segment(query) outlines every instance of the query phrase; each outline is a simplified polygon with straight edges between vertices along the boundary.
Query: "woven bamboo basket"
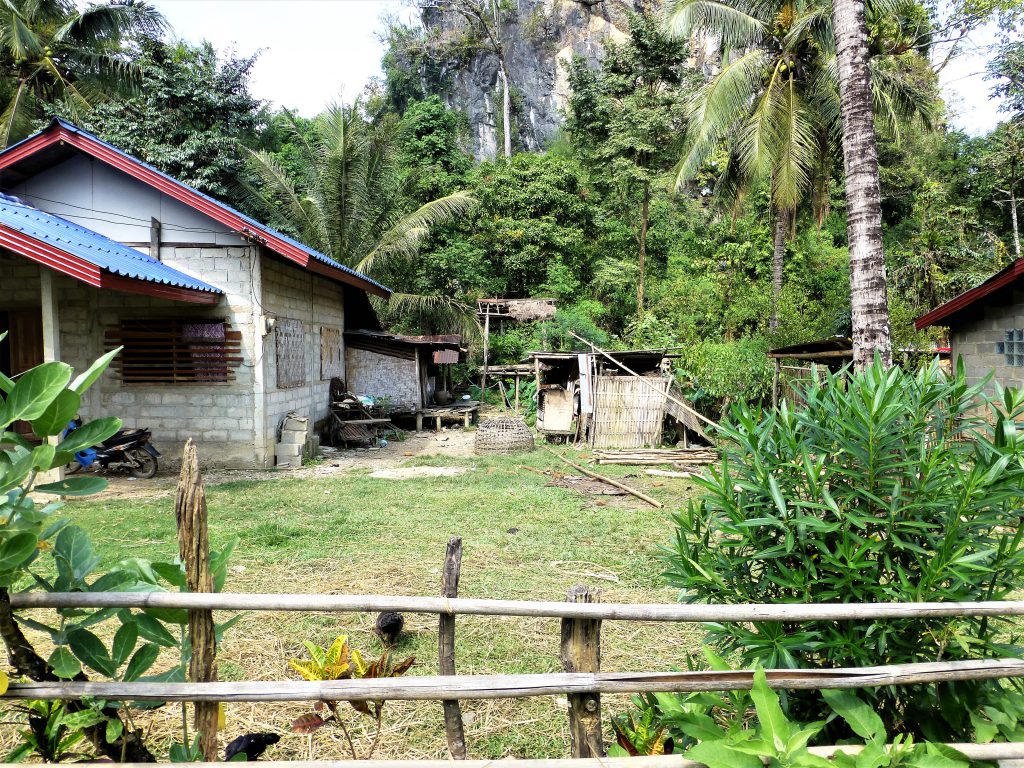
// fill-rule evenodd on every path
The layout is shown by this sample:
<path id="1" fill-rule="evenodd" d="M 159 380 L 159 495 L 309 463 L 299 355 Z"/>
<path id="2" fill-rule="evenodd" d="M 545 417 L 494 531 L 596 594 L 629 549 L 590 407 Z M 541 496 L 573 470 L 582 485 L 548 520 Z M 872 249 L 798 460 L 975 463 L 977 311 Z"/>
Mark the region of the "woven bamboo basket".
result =
<path id="1" fill-rule="evenodd" d="M 520 419 L 512 417 L 496 417 L 483 422 L 477 429 L 474 448 L 475 454 L 510 454 L 534 450 L 535 444 L 533 435 L 526 423 Z"/>

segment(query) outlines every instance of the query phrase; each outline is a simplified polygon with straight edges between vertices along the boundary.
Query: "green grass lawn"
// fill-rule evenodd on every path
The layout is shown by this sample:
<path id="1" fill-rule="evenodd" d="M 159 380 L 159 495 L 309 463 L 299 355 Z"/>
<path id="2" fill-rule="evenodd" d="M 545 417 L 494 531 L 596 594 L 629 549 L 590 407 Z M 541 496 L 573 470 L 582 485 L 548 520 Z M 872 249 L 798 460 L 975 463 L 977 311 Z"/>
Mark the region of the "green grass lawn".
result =
<path id="1" fill-rule="evenodd" d="M 638 475 L 627 481 L 665 502 L 660 511 L 632 497 L 585 496 L 568 489 L 545 486 L 551 479 L 525 467 L 566 469 L 546 452 L 491 458 L 417 457 L 408 464 L 471 466 L 462 476 L 400 480 L 375 479 L 365 470 L 307 478 L 233 482 L 208 488 L 211 541 L 214 547 L 238 536 L 227 591 L 438 595 L 445 547 L 451 535 L 464 538 L 460 596 L 561 601 L 570 587 L 581 582 L 602 588 L 606 602 L 673 602 L 676 595 L 662 583 L 659 550 L 672 536 L 671 514 L 691 492 L 688 481 L 654 478 L 620 467 L 607 468 L 610 476 Z M 381 646 L 371 633 L 373 614 L 250 614 L 226 636 L 219 658 L 222 679 L 289 679 L 288 658 L 302 654 L 302 639 L 327 644 L 338 634 L 348 634 L 355 645 L 376 654 Z M 550 697 L 513 701 L 466 702 L 467 742 L 472 758 L 568 756 L 565 700 Z M 173 493 L 156 497 L 91 499 L 69 502 L 69 516 L 92 533 L 107 566 L 125 557 L 167 559 L 176 553 Z M 460 674 L 559 672 L 557 620 L 458 618 L 456 660 Z M 699 644 L 700 630 L 686 625 L 606 623 L 603 629 L 602 665 L 605 670 L 665 670 L 682 665 Z M 341 731 L 324 727 L 309 740 L 288 731 L 290 721 L 309 709 L 302 705 L 229 705 L 225 741 L 249 730 L 278 730 L 284 738 L 267 757 L 346 757 Z M 388 707 L 384 737 L 376 757 L 445 757 L 446 752 L 440 704 L 392 702 Z M 437 617 L 407 614 L 405 635 L 395 653 L 418 657 L 411 675 L 437 674 Z M 171 737 L 178 714 L 169 707 L 154 714 L 153 733 Z M 347 712 L 364 748 L 368 741 L 359 715 Z M 608 698 L 605 713 L 623 708 L 623 699 Z"/>

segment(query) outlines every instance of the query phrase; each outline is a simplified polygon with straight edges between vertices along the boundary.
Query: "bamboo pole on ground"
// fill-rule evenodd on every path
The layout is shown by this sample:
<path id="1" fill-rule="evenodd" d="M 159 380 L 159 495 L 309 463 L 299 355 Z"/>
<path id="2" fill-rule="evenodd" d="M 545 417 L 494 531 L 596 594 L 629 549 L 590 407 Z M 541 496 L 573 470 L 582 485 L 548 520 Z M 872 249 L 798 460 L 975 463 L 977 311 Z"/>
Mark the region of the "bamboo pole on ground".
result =
<path id="1" fill-rule="evenodd" d="M 606 754 L 602 738 L 600 696 L 597 692 L 571 693 L 567 696 L 571 752 L 573 758 L 602 757 Z M 600 620 L 584 619 L 563 619 L 561 623 L 561 642 L 560 657 L 566 673 L 590 672 L 595 673 L 600 671 Z M 571 603 L 592 603 L 599 601 L 599 593 L 583 585 L 577 585 L 568 590 L 567 601 Z"/>
<path id="2" fill-rule="evenodd" d="M 195 445 L 191 438 L 185 444 L 175 506 L 180 556 L 185 566 L 187 589 L 195 593 L 214 593 L 213 577 L 210 570 L 206 499 Z M 193 683 L 209 683 L 217 680 L 215 627 L 212 610 L 192 609 L 188 611 L 188 624 L 192 650 L 188 674 Z M 206 760 L 213 761 L 218 757 L 217 735 L 218 705 L 216 701 L 195 703 L 194 726 L 200 736 L 199 749 Z"/>
<path id="3" fill-rule="evenodd" d="M 466 760 L 467 754 L 463 722 L 459 700 L 446 699 L 442 701 L 446 735 L 451 756 L 457 760 Z M 441 614 L 439 620 L 439 674 L 444 675 L 455 675 L 455 615 Z M 462 547 L 462 538 L 452 537 L 448 543 L 442 574 L 442 597 L 453 598 L 457 597 L 461 565 Z"/>
<path id="4" fill-rule="evenodd" d="M 599 474 L 583 467 L 567 459 L 546 446 L 541 446 L 546 451 L 584 475 L 588 476 L 618 488 L 658 508 L 663 508 L 662 503 L 633 488 L 618 481 Z"/>

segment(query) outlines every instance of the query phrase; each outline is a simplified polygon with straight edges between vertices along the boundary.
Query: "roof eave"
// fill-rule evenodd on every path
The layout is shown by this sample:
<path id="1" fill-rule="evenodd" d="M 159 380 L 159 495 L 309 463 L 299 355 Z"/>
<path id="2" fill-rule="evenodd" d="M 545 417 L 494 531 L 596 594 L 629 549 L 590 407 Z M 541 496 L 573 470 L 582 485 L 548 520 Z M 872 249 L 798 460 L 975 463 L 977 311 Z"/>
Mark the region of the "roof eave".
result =
<path id="1" fill-rule="evenodd" d="M 254 232 L 252 224 L 233 211 L 193 189 L 88 135 L 69 124 L 55 118 L 48 126 L 38 133 L 0 152 L 0 171 L 51 145 L 63 142 L 88 155 L 94 157 L 215 220 L 246 238 L 256 241 L 295 264 L 340 283 L 348 284 L 382 298 L 389 298 L 392 292 L 369 278 L 317 260 L 306 251 L 264 228 Z"/>
<path id="2" fill-rule="evenodd" d="M 922 330 L 933 325 L 948 325 L 945 321 L 954 315 L 968 308 L 983 298 L 1011 284 L 1024 275 L 1024 258 L 1017 260 L 1010 265 L 981 284 L 967 291 L 915 320 L 915 330 Z"/>

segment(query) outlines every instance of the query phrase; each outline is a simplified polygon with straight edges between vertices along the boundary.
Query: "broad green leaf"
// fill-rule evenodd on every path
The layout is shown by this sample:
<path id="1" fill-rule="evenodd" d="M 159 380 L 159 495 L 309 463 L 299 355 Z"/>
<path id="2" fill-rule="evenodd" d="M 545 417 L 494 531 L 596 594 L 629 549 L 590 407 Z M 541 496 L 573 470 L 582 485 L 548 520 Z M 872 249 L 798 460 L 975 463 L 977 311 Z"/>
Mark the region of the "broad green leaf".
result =
<path id="1" fill-rule="evenodd" d="M 64 496 L 81 496 L 92 495 L 105 489 L 108 484 L 106 479 L 92 476 L 80 477 L 72 476 L 60 481 L 38 485 L 34 487 L 34 491 Z"/>
<path id="2" fill-rule="evenodd" d="M 134 615 L 140 636 L 145 639 L 160 646 L 167 647 L 178 647 L 178 642 L 175 638 L 164 626 L 160 621 L 144 613 Z"/>
<path id="3" fill-rule="evenodd" d="M 70 390 L 64 390 L 59 393 L 42 414 L 31 422 L 33 431 L 38 437 L 45 437 L 58 435 L 67 427 L 69 423 L 77 414 L 81 404 L 81 398 L 78 394 Z"/>
<path id="4" fill-rule="evenodd" d="M 764 768 L 760 759 L 756 756 L 743 753 L 731 748 L 721 741 L 706 741 L 693 746 L 683 755 L 688 759 L 701 763 L 709 768 Z"/>
<path id="5" fill-rule="evenodd" d="M 121 428 L 122 420 L 112 417 L 107 417 L 87 422 L 65 437 L 58 446 L 59 450 L 73 453 L 99 444 L 116 433 Z"/>
<path id="6" fill-rule="evenodd" d="M 871 741 L 885 738 L 885 731 L 883 722 L 880 716 L 867 704 L 850 691 L 841 689 L 822 690 L 822 695 L 831 708 L 844 720 L 857 735 L 866 740 Z"/>
<path id="7" fill-rule="evenodd" d="M 4 537 L 0 540 L 0 572 L 12 571 L 22 565 L 32 557 L 36 550 L 38 542 L 36 533 L 25 531 Z"/>
<path id="8" fill-rule="evenodd" d="M 139 635 L 138 627 L 134 621 L 123 624 L 117 631 L 112 644 L 111 655 L 115 668 L 119 668 L 124 664 L 135 649 Z"/>
<path id="9" fill-rule="evenodd" d="M 70 524 L 59 533 L 54 543 L 54 557 L 66 565 L 74 581 L 80 581 L 94 569 L 100 560 L 94 553 L 91 541 L 87 533 L 80 527 Z"/>
<path id="10" fill-rule="evenodd" d="M 70 380 L 72 369 L 67 364 L 60 362 L 48 362 L 31 369 L 19 377 L 5 404 L 0 410 L 0 427 L 5 427 L 15 421 L 21 420 L 32 421 L 42 415 L 60 392 L 64 390 Z"/>
<path id="11" fill-rule="evenodd" d="M 115 356 L 124 348 L 118 346 L 117 348 L 105 354 L 94 362 L 88 369 L 75 378 L 75 379 L 68 388 L 79 395 L 83 394 L 96 380 L 106 369 Z"/>
<path id="12" fill-rule="evenodd" d="M 128 664 L 123 675 L 123 681 L 128 682 L 132 682 L 136 680 L 148 671 L 159 657 L 160 647 L 152 643 L 146 643 L 139 648 L 132 657 Z"/>
<path id="13" fill-rule="evenodd" d="M 114 743 L 122 735 L 123 729 L 123 722 L 118 718 L 111 718 L 106 721 L 105 739 L 108 744 Z"/>
<path id="14" fill-rule="evenodd" d="M 33 450 L 33 467 L 41 471 L 47 471 L 53 466 L 55 453 L 55 446 L 46 443 L 36 446 Z"/>
<path id="15" fill-rule="evenodd" d="M 68 643 L 75 656 L 86 666 L 107 677 L 113 678 L 117 672 L 105 647 L 98 637 L 87 630 L 75 627 L 68 634 Z"/>
<path id="16" fill-rule="evenodd" d="M 782 752 L 791 736 L 791 727 L 783 712 L 779 703 L 778 694 L 769 687 L 764 669 L 759 667 L 754 673 L 754 680 L 751 694 L 762 730 L 763 734 L 775 748 L 776 752 Z"/>
<path id="17" fill-rule="evenodd" d="M 48 660 L 49 665 L 58 677 L 66 679 L 72 679 L 81 671 L 81 667 L 78 661 L 66 646 L 60 646 L 53 651 Z"/>

